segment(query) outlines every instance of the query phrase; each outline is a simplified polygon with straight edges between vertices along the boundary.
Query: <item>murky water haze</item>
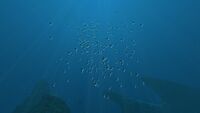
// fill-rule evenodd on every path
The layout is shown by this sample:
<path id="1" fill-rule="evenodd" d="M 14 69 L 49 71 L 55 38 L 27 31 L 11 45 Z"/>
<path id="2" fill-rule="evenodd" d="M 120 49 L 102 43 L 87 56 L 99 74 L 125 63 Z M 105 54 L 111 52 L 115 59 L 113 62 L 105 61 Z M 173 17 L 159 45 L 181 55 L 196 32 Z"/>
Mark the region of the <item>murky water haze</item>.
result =
<path id="1" fill-rule="evenodd" d="M 120 111 L 103 93 L 104 91 L 111 90 L 119 92 L 128 97 L 135 99 L 135 98 L 158 104 L 159 100 L 153 91 L 149 91 L 141 77 L 147 76 L 165 79 L 199 88 L 200 72 L 200 41 L 199 36 L 200 16 L 198 15 L 200 3 L 197 1 L 182 0 L 184 1 L 155 1 L 127 0 L 123 1 L 117 0 L 82 0 L 76 1 L 72 0 L 48 1 L 24 1 L 26 0 L 14 1 L 8 0 L 0 2 L 0 13 L 1 11 L 0 25 L 0 106 L 2 106 L 0 112 L 5 113 L 9 113 L 30 94 L 32 89 L 38 80 L 44 79 L 48 81 L 53 92 L 64 99 L 68 103 L 74 113 L 82 111 L 86 113 L 95 112 L 120 112 Z M 108 110 L 101 110 L 103 108 Z"/>

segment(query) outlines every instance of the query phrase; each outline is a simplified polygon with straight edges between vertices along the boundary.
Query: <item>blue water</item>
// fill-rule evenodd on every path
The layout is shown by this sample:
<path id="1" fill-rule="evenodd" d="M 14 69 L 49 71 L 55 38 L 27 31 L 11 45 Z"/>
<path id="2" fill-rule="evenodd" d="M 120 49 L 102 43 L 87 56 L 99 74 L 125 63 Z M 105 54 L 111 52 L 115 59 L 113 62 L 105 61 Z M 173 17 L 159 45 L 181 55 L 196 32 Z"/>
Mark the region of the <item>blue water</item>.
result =
<path id="1" fill-rule="evenodd" d="M 200 9 L 200 2 L 197 0 L 156 0 L 149 1 L 141 0 L 45 0 L 17 0 L 1 0 L 0 3 L 0 113 L 11 113 L 17 105 L 19 105 L 29 95 L 37 81 L 43 79 L 49 82 L 53 92 L 64 100 L 70 106 L 72 113 L 112 113 L 110 112 L 120 113 L 119 107 L 116 107 L 113 103 L 109 102 L 103 97 L 102 92 L 108 89 L 111 89 L 120 92 L 128 97 L 155 102 L 159 101 L 152 91 L 146 91 L 141 80 L 137 79 L 137 76 L 148 76 L 165 79 L 188 85 L 188 86 L 200 88 L 200 17 L 199 13 Z M 130 77 L 132 73 L 134 77 Z"/>

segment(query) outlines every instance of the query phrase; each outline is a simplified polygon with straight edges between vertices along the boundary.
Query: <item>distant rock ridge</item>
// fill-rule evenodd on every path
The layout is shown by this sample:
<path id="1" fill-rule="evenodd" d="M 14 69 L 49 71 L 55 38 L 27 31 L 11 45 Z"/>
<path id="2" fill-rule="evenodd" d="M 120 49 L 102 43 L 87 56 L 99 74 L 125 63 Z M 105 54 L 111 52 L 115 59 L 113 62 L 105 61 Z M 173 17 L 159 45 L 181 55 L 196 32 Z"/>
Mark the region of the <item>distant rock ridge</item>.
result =
<path id="1" fill-rule="evenodd" d="M 47 82 L 43 80 L 42 80 L 37 83 L 30 96 L 26 98 L 24 102 L 20 105 L 16 107 L 16 109 L 12 112 L 15 113 L 70 113 L 70 110 L 66 103 L 64 101 L 57 97 L 52 95 L 50 92 L 50 90 L 49 86 Z"/>
<path id="2" fill-rule="evenodd" d="M 163 113 L 162 111 L 162 107 L 160 106 L 149 103 L 147 103 L 133 99 L 130 99 L 124 96 L 119 93 L 111 91 L 107 91 L 109 92 L 105 92 L 106 97 L 110 99 L 109 100 L 115 103 L 120 106 L 121 110 L 122 113 Z"/>

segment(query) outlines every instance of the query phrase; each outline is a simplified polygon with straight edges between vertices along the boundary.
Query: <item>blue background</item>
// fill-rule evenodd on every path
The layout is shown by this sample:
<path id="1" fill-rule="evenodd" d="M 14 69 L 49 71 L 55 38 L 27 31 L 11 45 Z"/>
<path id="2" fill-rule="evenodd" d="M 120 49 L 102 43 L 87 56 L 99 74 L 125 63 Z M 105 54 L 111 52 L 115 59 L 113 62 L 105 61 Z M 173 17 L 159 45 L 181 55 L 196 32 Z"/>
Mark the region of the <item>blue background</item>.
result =
<path id="1" fill-rule="evenodd" d="M 200 17 L 199 13 L 200 9 L 200 2 L 197 0 L 41 0 L 1 0 L 0 3 L 0 113 L 9 113 L 14 110 L 15 106 L 21 103 L 25 97 L 29 95 L 36 82 L 41 79 L 46 79 L 53 85 L 52 89 L 54 93 L 62 98 L 68 103 L 71 108 L 73 113 L 79 112 L 86 113 L 99 111 L 104 112 L 99 109 L 105 108 L 107 104 L 111 106 L 105 112 L 118 110 L 113 104 L 103 100 L 102 93 L 103 88 L 91 88 L 87 79 L 80 75 L 80 64 L 76 62 L 76 56 L 69 62 L 74 62 L 70 71 L 67 75 L 71 82 L 66 84 L 66 76 L 63 73 L 64 64 L 55 62 L 67 51 L 73 50 L 77 45 L 80 29 L 84 23 L 94 23 L 100 25 L 99 30 L 107 29 L 107 25 L 119 26 L 120 30 L 114 31 L 113 43 L 123 35 L 128 46 L 128 40 L 132 39 L 136 40 L 137 48 L 136 46 L 137 55 L 140 61 L 138 64 L 130 63 L 129 65 L 136 71 L 143 75 L 163 78 L 182 83 L 195 87 L 200 87 Z M 128 29 L 123 27 L 123 25 L 129 25 L 131 21 L 135 21 L 136 25 L 134 33 L 127 33 Z M 131 94 L 138 91 L 128 88 L 122 88 L 121 91 L 136 97 L 138 97 Z M 99 32 L 96 40 L 104 40 L 104 33 Z M 138 95 L 143 96 L 142 92 L 138 92 Z M 122 46 L 118 42 L 118 49 Z M 115 56 L 109 54 L 106 56 Z M 137 27 L 142 24 L 141 28 Z M 53 37 L 52 41 L 49 37 Z M 112 87 L 115 87 L 114 82 Z"/>

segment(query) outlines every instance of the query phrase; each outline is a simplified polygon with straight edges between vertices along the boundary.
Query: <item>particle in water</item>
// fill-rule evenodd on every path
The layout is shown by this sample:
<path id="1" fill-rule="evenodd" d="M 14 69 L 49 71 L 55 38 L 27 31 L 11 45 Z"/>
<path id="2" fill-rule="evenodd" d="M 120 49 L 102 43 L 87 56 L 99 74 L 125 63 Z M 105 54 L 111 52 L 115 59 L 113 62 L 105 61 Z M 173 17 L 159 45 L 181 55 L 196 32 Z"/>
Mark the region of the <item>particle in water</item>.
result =
<path id="1" fill-rule="evenodd" d="M 120 38 L 120 41 L 123 42 L 125 40 L 122 38 Z"/>
<path id="2" fill-rule="evenodd" d="M 136 83 L 134 86 L 135 90 L 137 87 Z"/>
<path id="3" fill-rule="evenodd" d="M 144 24 L 139 24 L 139 25 L 142 29 L 144 26 Z"/>
<path id="4" fill-rule="evenodd" d="M 99 86 L 97 82 L 94 84 L 94 87 L 98 87 Z"/>
<path id="5" fill-rule="evenodd" d="M 104 97 L 105 100 L 107 96 L 104 94 L 103 98 Z"/>
<path id="6" fill-rule="evenodd" d="M 69 79 L 65 81 L 68 83 L 71 81 Z"/>
<path id="7" fill-rule="evenodd" d="M 52 27 L 53 23 L 51 21 L 48 23 L 50 27 L 51 25 Z"/>
<path id="8" fill-rule="evenodd" d="M 123 88 L 123 86 L 124 85 L 120 84 L 120 88 Z"/>
<path id="9" fill-rule="evenodd" d="M 131 21 L 131 24 L 134 25 L 135 25 L 135 21 Z"/>
<path id="10" fill-rule="evenodd" d="M 75 48 L 75 52 L 77 53 L 78 52 L 78 48 Z"/>
<path id="11" fill-rule="evenodd" d="M 81 70 L 81 73 L 84 73 L 85 71 L 85 69 L 83 67 Z"/>
<path id="12" fill-rule="evenodd" d="M 109 44 L 109 46 L 112 50 L 113 47 L 113 44 Z"/>
<path id="13" fill-rule="evenodd" d="M 106 62 L 107 60 L 106 56 L 105 58 L 104 56 L 102 59 L 102 62 Z"/>
<path id="14" fill-rule="evenodd" d="M 136 73 L 136 74 L 137 79 L 140 75 L 139 73 Z"/>
<path id="15" fill-rule="evenodd" d="M 63 73 L 66 74 L 67 72 L 67 70 L 65 68 Z"/>
<path id="16" fill-rule="evenodd" d="M 50 35 L 49 38 L 49 40 L 53 40 L 54 39 L 53 36 Z"/>
<path id="17" fill-rule="evenodd" d="M 112 77 L 113 73 L 111 72 L 109 76 Z"/>
<path id="18" fill-rule="evenodd" d="M 119 77 L 117 77 L 116 82 L 119 82 Z"/>
<path id="19" fill-rule="evenodd" d="M 90 53 L 88 52 L 90 51 L 86 51 L 86 54 Z"/>
<path id="20" fill-rule="evenodd" d="M 123 69 L 124 74 L 126 71 L 126 69 Z"/>
<path id="21" fill-rule="evenodd" d="M 103 99 L 109 100 L 110 99 L 109 96 L 108 97 L 105 93 L 103 97 L 105 98 Z"/>
<path id="22" fill-rule="evenodd" d="M 56 87 L 56 83 L 53 83 L 52 86 L 54 89 Z"/>
<path id="23" fill-rule="evenodd" d="M 70 55 L 68 56 L 72 55 L 72 52 L 68 51 L 70 52 L 67 52 L 67 55 Z"/>
<path id="24" fill-rule="evenodd" d="M 136 41 L 134 39 L 132 42 L 133 47 L 134 46 L 136 46 Z"/>
<path id="25" fill-rule="evenodd" d="M 133 75 L 133 73 L 131 71 L 130 74 L 131 78 Z"/>
<path id="26" fill-rule="evenodd" d="M 145 82 L 143 80 L 142 85 L 145 86 Z"/>

